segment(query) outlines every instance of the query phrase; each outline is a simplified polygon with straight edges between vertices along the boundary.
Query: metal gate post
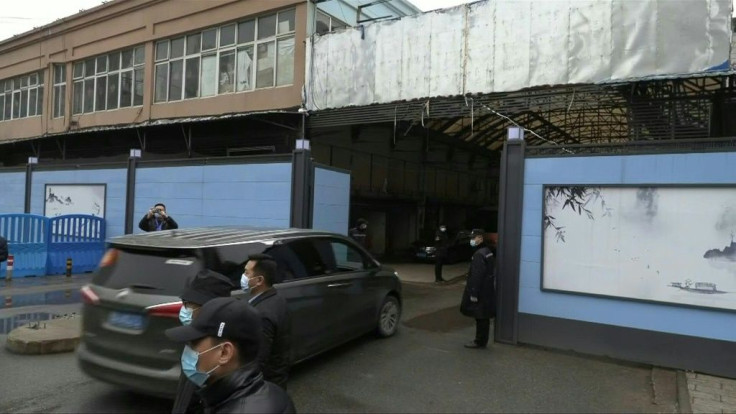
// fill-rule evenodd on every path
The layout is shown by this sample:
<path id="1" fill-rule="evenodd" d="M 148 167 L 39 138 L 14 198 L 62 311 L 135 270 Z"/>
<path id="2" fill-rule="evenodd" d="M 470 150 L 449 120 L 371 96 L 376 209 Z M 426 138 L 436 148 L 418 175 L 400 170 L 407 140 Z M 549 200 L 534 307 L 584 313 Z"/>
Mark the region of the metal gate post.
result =
<path id="1" fill-rule="evenodd" d="M 141 157 L 141 149 L 131 149 L 128 162 L 126 186 L 125 222 L 125 234 L 131 234 L 133 233 L 135 193 L 136 179 L 136 170 L 138 161 Z"/>
<path id="2" fill-rule="evenodd" d="M 494 326 L 494 340 L 503 343 L 516 344 L 518 337 L 518 307 L 523 206 L 524 176 L 524 158 L 525 152 L 524 129 L 511 127 L 508 132 L 508 139 L 504 145 L 501 161 L 498 225 L 497 270 L 497 314 Z"/>
<path id="3" fill-rule="evenodd" d="M 290 226 L 296 228 L 311 228 L 312 224 L 313 206 L 314 176 L 314 167 L 308 140 L 301 139 L 296 141 L 296 148 L 293 153 L 292 164 L 292 181 L 291 213 Z"/>
<path id="4" fill-rule="evenodd" d="M 29 157 L 28 162 L 26 166 L 25 188 L 24 214 L 31 214 L 31 200 L 32 184 L 33 166 L 38 163 L 38 157 Z"/>

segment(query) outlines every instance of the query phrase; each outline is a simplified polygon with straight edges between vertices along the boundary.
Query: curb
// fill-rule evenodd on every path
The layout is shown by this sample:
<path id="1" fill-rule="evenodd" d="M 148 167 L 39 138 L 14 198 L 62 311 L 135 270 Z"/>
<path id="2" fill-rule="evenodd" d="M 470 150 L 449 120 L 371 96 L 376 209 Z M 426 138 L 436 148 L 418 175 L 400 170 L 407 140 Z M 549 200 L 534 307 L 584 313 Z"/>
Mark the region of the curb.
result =
<path id="1" fill-rule="evenodd" d="M 693 412 L 690 400 L 690 395 L 688 386 L 686 372 L 677 370 L 677 399 L 678 403 L 679 413 L 691 413 Z"/>
<path id="2" fill-rule="evenodd" d="M 69 352 L 73 352 L 79 343 L 81 334 L 81 318 L 77 315 L 64 316 L 46 321 L 35 322 L 12 330 L 8 335 L 6 343 L 6 348 L 11 352 L 18 354 L 32 355 L 58 353 Z"/>

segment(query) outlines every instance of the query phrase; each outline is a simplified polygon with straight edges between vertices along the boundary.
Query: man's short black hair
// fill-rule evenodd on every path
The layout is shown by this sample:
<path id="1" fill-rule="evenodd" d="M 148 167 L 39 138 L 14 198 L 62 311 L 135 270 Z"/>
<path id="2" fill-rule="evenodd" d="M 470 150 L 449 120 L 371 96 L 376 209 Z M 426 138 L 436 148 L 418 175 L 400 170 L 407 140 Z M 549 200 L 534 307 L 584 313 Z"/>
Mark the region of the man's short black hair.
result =
<path id="1" fill-rule="evenodd" d="M 157 203 L 153 206 L 155 207 L 162 206 L 164 209 L 165 211 L 166 207 L 163 203 Z"/>
<path id="2" fill-rule="evenodd" d="M 255 274 L 263 276 L 267 286 L 271 286 L 275 283 L 277 275 L 277 264 L 273 257 L 267 254 L 256 254 L 248 256 L 248 261 L 255 261 L 255 264 L 253 268 Z"/>

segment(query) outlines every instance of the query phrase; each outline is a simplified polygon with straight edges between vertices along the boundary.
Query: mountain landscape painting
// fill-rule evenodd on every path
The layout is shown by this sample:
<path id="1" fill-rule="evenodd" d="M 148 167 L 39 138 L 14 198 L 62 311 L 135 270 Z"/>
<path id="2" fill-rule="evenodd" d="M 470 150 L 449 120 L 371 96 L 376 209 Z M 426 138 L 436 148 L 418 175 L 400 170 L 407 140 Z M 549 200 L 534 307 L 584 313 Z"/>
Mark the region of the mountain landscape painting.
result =
<path id="1" fill-rule="evenodd" d="M 736 187 L 717 186 L 544 186 L 542 289 L 569 292 L 736 311 Z"/>
<path id="2" fill-rule="evenodd" d="M 61 215 L 74 214 L 84 214 L 104 218 L 105 212 L 106 184 L 46 184 L 45 188 L 44 203 L 44 215 L 48 217 L 56 217 Z"/>

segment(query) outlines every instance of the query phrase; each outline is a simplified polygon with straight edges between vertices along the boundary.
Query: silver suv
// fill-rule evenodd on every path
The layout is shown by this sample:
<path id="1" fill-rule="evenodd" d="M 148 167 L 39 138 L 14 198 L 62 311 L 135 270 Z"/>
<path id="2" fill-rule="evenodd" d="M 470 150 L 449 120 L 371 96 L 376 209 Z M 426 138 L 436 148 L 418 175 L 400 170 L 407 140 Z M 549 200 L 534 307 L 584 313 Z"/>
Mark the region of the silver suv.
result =
<path id="1" fill-rule="evenodd" d="M 166 397 L 174 397 L 180 373 L 180 355 L 183 348 L 165 338 L 164 331 L 179 324 L 180 295 L 188 278 L 205 267 L 226 275 L 238 286 L 246 259 L 251 254 L 266 253 L 274 257 L 279 266 L 279 277 L 275 287 L 287 302 L 291 317 L 291 362 L 296 363 L 372 331 L 383 337 L 392 336 L 397 330 L 401 312 L 401 284 L 394 270 L 384 267 L 352 240 L 338 234 L 300 229 L 273 230 L 239 227 L 216 227 L 164 231 L 118 237 L 109 241 L 110 246 L 90 284 L 82 288 L 83 308 L 83 333 L 77 354 L 81 369 L 89 376 L 142 393 Z M 233 296 L 242 295 L 243 291 L 235 290 Z"/>

